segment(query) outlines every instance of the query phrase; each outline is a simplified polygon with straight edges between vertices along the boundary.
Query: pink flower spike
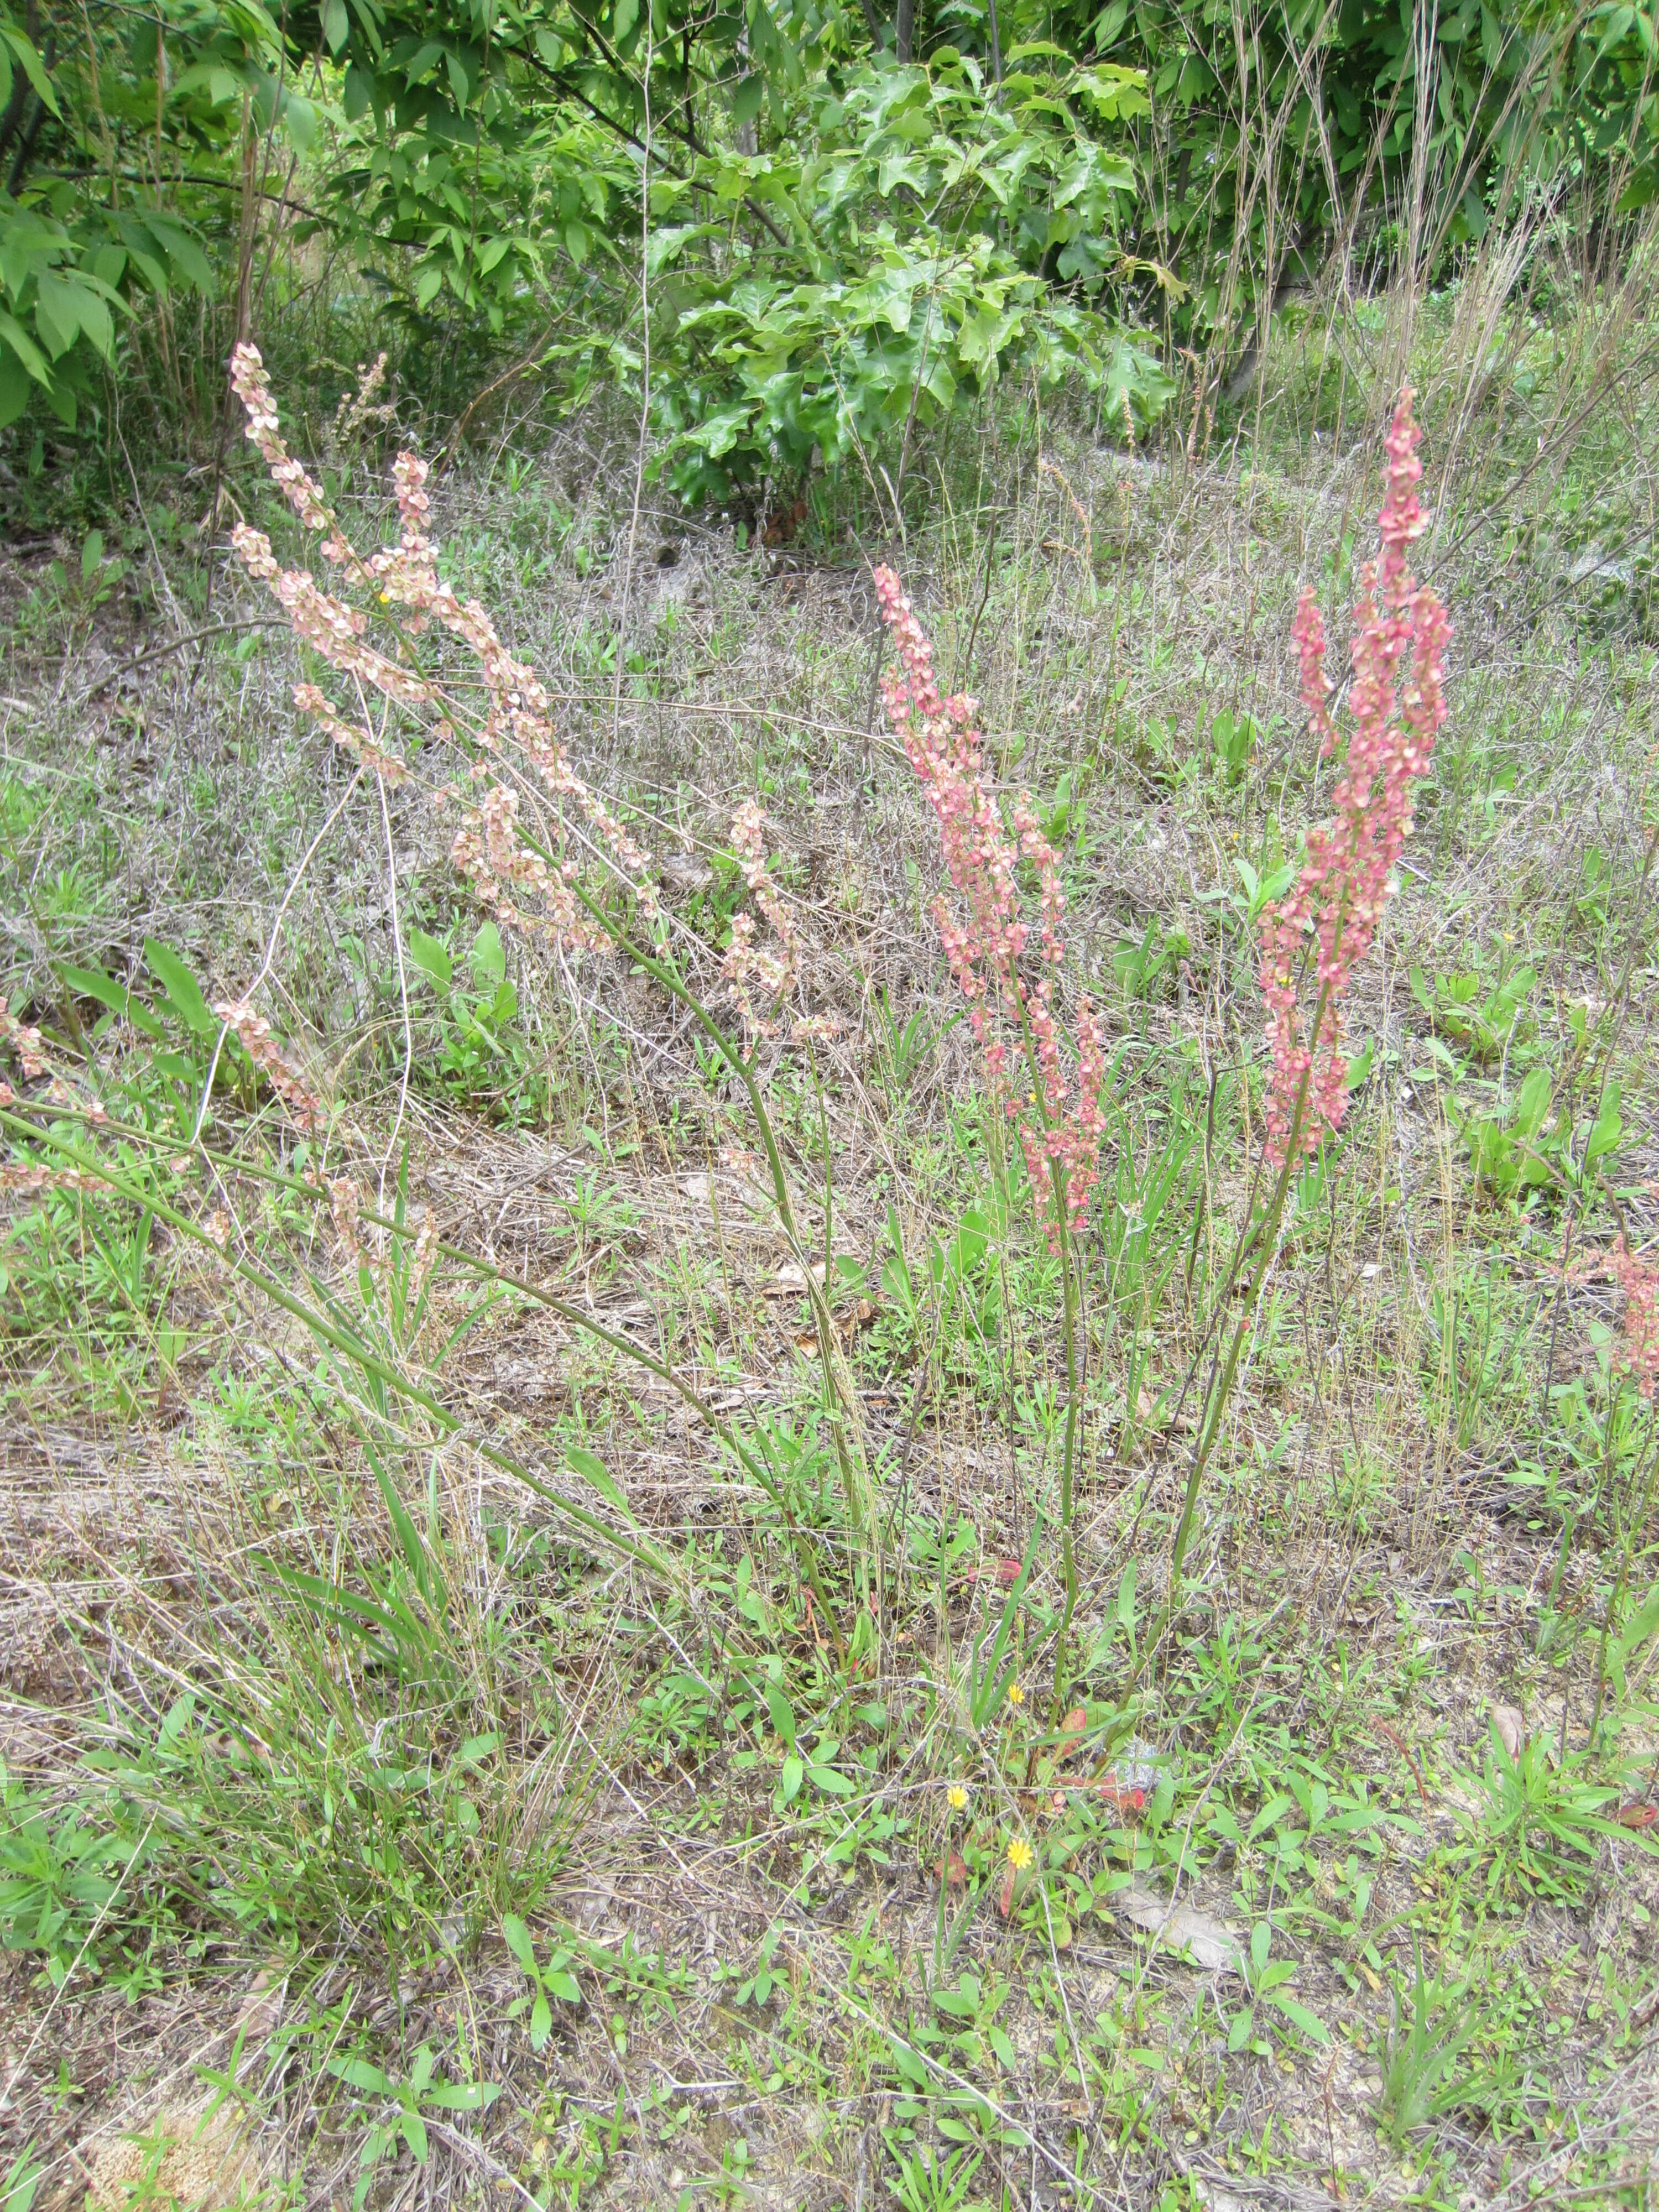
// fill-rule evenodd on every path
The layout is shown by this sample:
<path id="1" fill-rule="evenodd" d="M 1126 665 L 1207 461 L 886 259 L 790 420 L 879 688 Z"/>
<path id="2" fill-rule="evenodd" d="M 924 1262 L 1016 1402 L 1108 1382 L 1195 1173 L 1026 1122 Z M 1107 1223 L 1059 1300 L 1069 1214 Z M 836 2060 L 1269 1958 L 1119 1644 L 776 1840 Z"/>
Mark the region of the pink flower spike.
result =
<path id="1" fill-rule="evenodd" d="M 1444 714 L 1443 657 L 1450 633 L 1443 608 L 1431 587 L 1418 586 L 1407 566 L 1407 550 L 1426 526 L 1416 490 L 1423 470 L 1415 453 L 1422 434 L 1411 416 L 1412 391 L 1403 389 L 1386 441 L 1389 478 L 1379 520 L 1380 559 L 1361 571 L 1352 649 L 1351 727 L 1329 823 L 1308 834 L 1305 864 L 1293 889 L 1262 913 L 1259 939 L 1261 990 L 1269 1013 L 1270 1073 L 1267 1098 L 1267 1157 L 1275 1164 L 1316 1151 L 1326 1133 L 1340 1127 L 1347 1103 L 1341 1016 L 1353 969 L 1370 948 L 1389 896 L 1390 877 L 1412 826 L 1412 785 L 1426 772 Z M 1326 757 L 1336 753 L 1340 738 L 1329 711 L 1322 620 L 1311 592 L 1302 593 L 1294 629 L 1303 702 Z M 1315 984 L 1324 1009 L 1316 1066 L 1298 993 L 1310 935 Z"/>
<path id="2" fill-rule="evenodd" d="M 1633 1254 L 1622 1235 L 1610 1264 L 1626 1298 L 1623 1340 L 1617 1358 L 1620 1369 L 1632 1376 L 1640 1397 L 1651 1403 L 1659 1382 L 1659 1267 Z"/>
<path id="3" fill-rule="evenodd" d="M 932 647 L 894 571 L 882 566 L 873 572 L 878 606 L 892 635 L 898 662 L 882 679 L 882 699 L 939 826 L 942 861 L 955 897 L 941 894 L 933 905 L 942 949 L 964 1000 L 991 1090 L 1015 1125 L 1041 1226 L 1052 1251 L 1060 1252 L 1064 1230 L 1081 1224 L 1099 1174 L 1105 1126 L 1103 1035 L 1086 1001 L 1079 1015 L 1075 1049 L 1069 1054 L 1054 1006 L 1054 979 L 1063 966 L 1066 902 L 1059 860 L 1027 793 L 1015 799 L 1011 835 L 989 786 L 972 701 L 941 695 L 933 672 Z M 1029 919 L 1020 878 L 1022 862 L 1036 881 L 1036 925 Z M 1024 955 L 1034 935 L 1041 941 L 1042 965 L 1028 974 Z"/>

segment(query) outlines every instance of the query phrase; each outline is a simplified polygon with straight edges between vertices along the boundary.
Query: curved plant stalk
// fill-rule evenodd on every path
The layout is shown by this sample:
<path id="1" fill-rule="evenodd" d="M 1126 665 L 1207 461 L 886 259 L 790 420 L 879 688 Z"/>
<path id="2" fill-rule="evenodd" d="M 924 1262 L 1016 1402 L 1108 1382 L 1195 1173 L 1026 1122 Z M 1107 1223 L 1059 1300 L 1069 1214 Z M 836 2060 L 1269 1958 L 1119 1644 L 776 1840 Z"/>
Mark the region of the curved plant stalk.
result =
<path id="1" fill-rule="evenodd" d="M 211 1251 L 225 1266 L 305 1325 L 311 1333 L 389 1391 L 422 1408 L 447 1434 L 469 1441 L 492 1466 L 518 1480 L 538 1498 L 568 1516 L 589 1538 L 636 1565 L 684 1598 L 691 1593 L 684 1573 L 647 1536 L 623 1536 L 603 1519 L 574 1503 L 536 1476 L 516 1455 L 482 1437 L 431 1392 L 413 1381 L 252 1261 L 223 1249 L 206 1229 L 156 1193 L 137 1187 L 111 1165 L 9 1109 L 0 1108 L 0 1126 L 46 1146 L 83 1180 L 101 1184 L 118 1197 L 148 1212 L 176 1233 Z"/>
<path id="2" fill-rule="evenodd" d="M 781 1151 L 752 1063 L 672 966 L 640 945 L 580 884 L 571 888 L 597 926 L 605 932 L 616 951 L 639 966 L 684 1007 L 737 1078 L 744 1092 L 766 1157 L 780 1226 L 805 1281 L 830 1407 L 831 1431 L 849 1512 L 863 1530 L 866 1549 L 862 1565 L 879 1589 L 882 1536 L 879 1513 L 864 1449 L 861 1418 L 837 1338 L 825 1285 L 817 1282 L 811 1248 L 799 1225 Z"/>
<path id="3" fill-rule="evenodd" d="M 412 453 L 399 453 L 393 471 L 400 520 L 399 542 L 365 558 L 353 548 L 322 489 L 285 448 L 265 368 L 256 349 L 241 343 L 233 354 L 230 380 L 247 414 L 246 428 L 276 486 L 343 582 L 368 601 L 368 611 L 319 587 L 309 572 L 283 568 L 264 533 L 239 522 L 232 539 L 248 574 L 264 583 L 286 611 L 295 635 L 347 684 L 352 705 L 309 683 L 296 689 L 295 701 L 333 740 L 383 782 L 407 774 L 405 759 L 385 749 L 385 726 L 392 707 L 410 714 L 432 739 L 454 744 L 467 732 L 474 771 L 508 747 L 533 774 L 542 797 L 550 799 L 555 852 L 527 834 L 518 821 L 517 769 L 483 776 L 450 853 L 456 867 L 501 921 L 549 927 L 556 941 L 593 950 L 609 943 L 684 1006 L 744 1086 L 768 1160 L 781 1228 L 804 1274 L 823 1366 L 836 1457 L 850 1515 L 865 1530 L 865 1567 L 879 1554 L 880 1532 L 854 1393 L 842 1367 L 830 1306 L 799 1230 L 779 1146 L 751 1066 L 670 963 L 635 941 L 625 921 L 582 880 L 582 868 L 596 860 L 639 909 L 663 926 L 649 855 L 607 805 L 575 772 L 552 726 L 550 699 L 532 668 L 512 656 L 485 607 L 460 599 L 439 570 L 424 463 Z M 422 673 L 411 644 L 416 630 L 434 621 L 473 654 L 489 703 L 481 718 L 465 709 L 452 685 Z M 391 611 L 395 645 L 389 655 L 368 641 L 368 612 Z M 367 709 L 371 690 L 388 705 L 378 726 Z M 525 915 L 515 902 L 527 892 L 544 911 Z"/>
<path id="4" fill-rule="evenodd" d="M 789 1500 L 763 1462 L 679 1370 L 627 1335 L 611 1329 L 580 1307 L 458 1246 L 440 1239 L 433 1241 L 432 1255 L 447 1259 L 479 1281 L 496 1285 L 532 1301 L 668 1385 L 697 1415 L 780 1513 L 811 1589 L 841 1651 L 839 1621 L 823 1587 L 808 1532 L 800 1526 Z M 315 1184 L 198 1141 L 193 1148 L 213 1164 L 318 1206 L 326 1200 Z M 179 1146 L 152 1131 L 106 1116 L 98 1124 L 100 1133 L 142 1144 L 152 1151 L 176 1153 Z M 399 1219 L 364 1206 L 357 1215 L 358 1223 L 411 1246 L 418 1242 L 418 1231 Z M 40 1126 L 2 1113 L 0 1119 L 68 1150 Z M 88 1163 L 94 1156 L 76 1155 L 75 1165 L 115 1188 L 114 1179 Z M 221 1249 L 198 1224 L 197 1241 Z M 150 1204 L 147 1197 L 128 1191 L 134 1203 Z"/>

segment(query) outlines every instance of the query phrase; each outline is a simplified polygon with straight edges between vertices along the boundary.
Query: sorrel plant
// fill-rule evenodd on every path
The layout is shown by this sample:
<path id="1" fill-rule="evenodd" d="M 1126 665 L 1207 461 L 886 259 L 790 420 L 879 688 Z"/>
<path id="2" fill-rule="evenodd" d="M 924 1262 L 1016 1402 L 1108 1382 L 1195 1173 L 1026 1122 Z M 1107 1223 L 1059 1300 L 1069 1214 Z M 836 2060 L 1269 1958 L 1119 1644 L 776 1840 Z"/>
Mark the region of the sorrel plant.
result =
<path id="1" fill-rule="evenodd" d="M 1371 947 L 1412 821 L 1412 787 L 1426 771 L 1443 716 L 1443 665 L 1449 625 L 1437 595 L 1413 578 L 1406 552 L 1425 528 L 1412 390 L 1402 390 L 1386 440 L 1388 484 L 1379 519 L 1380 556 L 1363 569 L 1354 616 L 1346 750 L 1332 712 L 1322 620 L 1312 592 L 1302 592 L 1295 624 L 1302 698 L 1324 759 L 1343 751 L 1332 820 L 1308 833 L 1304 861 L 1290 891 L 1264 911 L 1260 938 L 1260 984 L 1270 1017 L 1264 1163 L 1274 1176 L 1261 1218 L 1246 1224 L 1215 1312 L 1217 1323 L 1245 1260 L 1255 1255 L 1238 1317 L 1224 1353 L 1217 1339 L 1171 1554 L 1170 1604 L 1175 1607 L 1202 1478 L 1212 1455 L 1279 1242 L 1292 1181 L 1300 1163 L 1341 1126 L 1347 1100 L 1347 1067 L 1342 1048 L 1342 1012 L 1355 968 Z"/>
<path id="2" fill-rule="evenodd" d="M 1411 390 L 1402 392 L 1386 440 L 1389 469 L 1377 560 L 1364 569 L 1355 611 L 1349 732 L 1330 822 L 1308 834 L 1305 860 L 1290 892 L 1264 912 L 1260 981 L 1272 1018 L 1264 1161 L 1274 1177 L 1262 1217 L 1247 1224 L 1212 1321 L 1212 1336 L 1247 1255 L 1256 1255 L 1232 1338 L 1212 1358 L 1170 1563 L 1170 1605 L 1176 1604 L 1195 1508 L 1272 1263 L 1297 1166 L 1341 1125 L 1347 1096 L 1341 1018 L 1353 970 L 1370 948 L 1411 822 L 1411 786 L 1425 772 L 1445 711 L 1441 682 L 1449 624 L 1438 598 L 1411 575 L 1406 550 L 1424 528 Z M 933 673 L 931 648 L 896 574 L 878 567 L 875 587 L 899 660 L 883 684 L 884 702 L 939 823 L 943 860 L 955 896 L 933 904 L 941 945 L 967 1006 L 992 1099 L 1014 1126 L 1025 1159 L 1036 1220 L 1062 1268 L 1066 1407 L 1060 1495 L 1065 1607 L 1056 1651 L 1056 1696 L 1063 1695 L 1065 1640 L 1077 1602 L 1073 1523 L 1080 1399 L 1079 1231 L 1100 1174 L 1106 1065 L 1103 1030 L 1086 997 L 1079 1005 L 1069 1054 L 1057 1011 L 1065 899 L 1057 857 L 1026 793 L 1015 798 L 1009 826 L 988 780 L 974 701 L 942 695 Z M 1343 748 L 1331 705 L 1322 616 L 1311 592 L 1303 592 L 1295 623 L 1303 698 L 1325 759 Z M 1038 912 L 1033 921 L 1021 885 L 1021 863 L 1034 875 Z"/>
<path id="3" fill-rule="evenodd" d="M 1060 1711 L 1065 1693 L 1066 1640 L 1078 1600 L 1073 1529 L 1078 1430 L 1083 1379 L 1079 1368 L 1079 1280 L 1075 1236 L 1099 1176 L 1106 1071 L 1103 1030 L 1086 998 L 1076 1015 L 1074 1043 L 1068 1053 L 1056 1008 L 1056 987 L 1063 966 L 1065 896 L 1057 854 L 1025 793 L 1016 798 L 1010 832 L 987 781 L 975 702 L 962 695 L 942 696 L 932 669 L 932 648 L 896 574 L 878 566 L 874 577 L 880 611 L 896 648 L 897 664 L 882 682 L 883 702 L 939 823 L 943 859 L 956 900 L 940 893 L 933 908 L 943 949 L 966 1005 L 994 1106 L 1012 1123 L 1024 1154 L 1037 1225 L 1060 1264 L 1062 1286 L 1066 1403 L 1060 1502 L 1064 1607 L 1055 1645 L 1054 1694 Z M 1037 914 L 1034 922 L 1019 879 L 1022 860 L 1036 877 Z M 1036 938 L 1040 951 L 1028 962 L 1028 947 Z"/>
<path id="4" fill-rule="evenodd" d="M 814 1264 L 758 1077 L 752 1040 L 816 1041 L 830 1024 L 806 1011 L 804 947 L 767 861 L 764 817 L 746 802 L 731 824 L 732 844 L 770 941 L 741 916 L 721 970 L 739 1033 L 730 1034 L 688 981 L 674 922 L 659 904 L 651 857 L 619 817 L 577 774 L 555 732 L 548 694 L 477 600 L 462 600 L 439 572 L 423 463 L 405 453 L 393 469 L 400 526 L 397 544 L 361 556 L 305 468 L 287 453 L 258 352 L 240 347 L 232 375 L 270 472 L 335 573 L 331 587 L 280 562 L 263 532 L 239 522 L 233 539 L 249 573 L 267 586 L 333 687 L 302 681 L 295 701 L 377 787 L 421 782 L 434 758 L 455 763 L 430 799 L 459 810 L 450 857 L 476 899 L 500 921 L 573 956 L 611 949 L 653 978 L 689 1014 L 744 1091 L 768 1162 L 774 1205 L 812 1310 L 828 1417 L 853 1530 L 857 1594 L 854 1652 L 867 1642 L 881 1589 L 881 1522 L 825 1285 L 833 1216 L 826 1179 L 823 1267 Z M 1177 1605 L 1193 1520 L 1271 1267 L 1297 1167 L 1341 1126 L 1347 1097 L 1340 1018 L 1355 968 L 1371 948 L 1411 820 L 1411 787 L 1425 771 L 1443 718 L 1443 609 L 1410 574 L 1407 550 L 1423 529 L 1409 390 L 1390 425 L 1379 558 L 1361 574 L 1346 744 L 1332 713 L 1321 615 L 1304 592 L 1295 623 L 1303 696 L 1323 757 L 1342 754 L 1332 820 L 1310 834 L 1296 883 L 1265 915 L 1259 951 L 1271 1054 L 1262 1163 L 1273 1176 L 1266 1203 L 1247 1220 L 1204 1339 L 1210 1367 L 1171 1555 L 1168 1607 Z M 1108 1114 L 1105 1030 L 1085 995 L 1065 1012 L 1066 900 L 1059 856 L 1027 793 L 1003 810 L 988 775 L 974 702 L 940 692 L 930 646 L 896 574 L 880 567 L 874 582 L 896 653 L 883 700 L 937 822 L 947 885 L 933 905 L 939 939 L 975 1038 L 990 1103 L 1020 1145 L 1037 1230 L 1058 1262 L 1062 1292 L 1065 1406 L 1058 1501 L 1064 1605 L 1053 1645 L 1056 1711 L 1067 1691 L 1068 1641 L 1079 1597 L 1073 1528 L 1086 1350 L 1081 1330 L 1083 1238 L 1101 1168 Z M 549 1293 L 519 1285 L 563 1318 L 671 1382 L 775 1504 L 839 1653 L 847 1648 L 810 1536 L 763 1458 L 666 1363 Z M 326 1112 L 252 1004 L 252 988 L 214 1007 L 301 1135 L 321 1138 Z M 168 1224 L 200 1236 L 375 1378 L 453 1429 L 455 1417 L 329 1319 L 304 1310 L 234 1251 L 222 1216 L 206 1228 L 162 1206 Z M 367 1206 L 352 1176 L 310 1171 L 302 1187 L 329 1206 L 339 1244 L 372 1302 L 379 1291 L 364 1238 L 413 1236 Z M 1651 1270 L 1627 1262 L 1630 1368 L 1649 1391 L 1656 1371 Z M 406 1272 L 422 1284 L 436 1255 L 502 1279 L 423 1231 Z M 64 1178 L 99 1172 L 92 1155 L 54 1138 Z M 459 661 L 422 643 L 434 624 L 465 650 Z M 417 767 L 395 736 L 411 724 L 422 733 Z M 18 1027 L 24 1067 L 40 1065 L 35 1035 Z M 191 1141 L 210 1160 L 205 1093 Z M 629 1555 L 665 1571 L 657 1547 L 629 1541 Z M 1227 1321 L 1247 1261 L 1242 1309 Z"/>

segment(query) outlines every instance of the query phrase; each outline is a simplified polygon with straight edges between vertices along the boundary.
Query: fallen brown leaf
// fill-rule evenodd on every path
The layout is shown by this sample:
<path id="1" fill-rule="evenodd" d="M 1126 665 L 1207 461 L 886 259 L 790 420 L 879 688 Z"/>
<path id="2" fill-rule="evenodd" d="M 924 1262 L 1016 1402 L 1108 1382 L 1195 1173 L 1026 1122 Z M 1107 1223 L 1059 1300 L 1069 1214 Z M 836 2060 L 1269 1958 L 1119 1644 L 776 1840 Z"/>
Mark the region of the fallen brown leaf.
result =
<path id="1" fill-rule="evenodd" d="M 1523 1717 L 1518 1709 L 1510 1705 L 1494 1703 L 1490 1709 L 1490 1717 L 1500 1742 L 1511 1759 L 1519 1759 L 1525 1743 L 1527 1732 Z"/>

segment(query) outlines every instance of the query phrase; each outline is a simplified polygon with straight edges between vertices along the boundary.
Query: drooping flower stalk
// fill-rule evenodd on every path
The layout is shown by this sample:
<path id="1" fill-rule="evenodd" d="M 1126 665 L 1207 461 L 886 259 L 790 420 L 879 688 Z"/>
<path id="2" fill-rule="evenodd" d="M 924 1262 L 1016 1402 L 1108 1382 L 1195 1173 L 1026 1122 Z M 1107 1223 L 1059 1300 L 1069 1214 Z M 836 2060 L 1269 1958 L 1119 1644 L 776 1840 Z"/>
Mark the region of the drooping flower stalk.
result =
<path id="1" fill-rule="evenodd" d="M 801 1235 L 782 1155 L 754 1068 L 662 950 L 654 867 L 642 846 L 575 771 L 554 729 L 551 702 L 534 671 L 508 651 L 487 610 L 477 599 L 462 600 L 439 571 L 439 550 L 430 537 L 427 465 L 413 453 L 399 453 L 392 471 L 400 522 L 398 540 L 365 558 L 352 545 L 319 486 L 286 450 L 264 367 L 256 348 L 237 347 L 231 380 L 248 413 L 247 434 L 301 522 L 322 538 L 321 553 L 367 607 L 323 588 L 307 571 L 284 569 L 263 532 L 239 523 L 232 540 L 247 570 L 273 592 L 296 634 L 341 680 L 332 698 L 318 683 L 296 686 L 295 702 L 365 769 L 392 783 L 407 767 L 386 739 L 394 713 L 408 716 L 438 746 L 465 738 L 474 750 L 462 782 L 471 786 L 450 856 L 479 901 L 501 920 L 567 949 L 612 947 L 684 1006 L 745 1092 L 764 1147 L 779 1221 L 805 1273 L 829 1390 L 836 1451 L 849 1506 L 869 1536 L 860 1577 L 879 1559 L 882 1526 L 861 1444 L 857 1401 L 841 1370 L 829 1303 Z M 734 833 L 756 899 L 782 948 L 776 970 L 792 982 L 797 971 L 786 914 L 766 872 L 757 809 L 741 816 Z M 839 1653 L 844 1644 L 806 1532 L 758 1455 L 723 1425 L 719 1432 L 781 1512 Z M 434 622 L 469 650 L 483 684 L 483 708 L 417 665 L 413 641 Z M 342 1247 L 350 1250 L 355 1235 L 352 1200 L 330 1187 Z M 795 1038 L 828 1033 L 823 1015 L 792 1024 Z M 623 888 L 643 929 L 605 896 L 607 888 Z M 386 649 L 369 643 L 370 615 L 386 617 Z M 756 947 L 752 973 L 769 977 L 775 955 Z"/>
<path id="2" fill-rule="evenodd" d="M 797 949 L 793 927 L 769 873 L 766 858 L 764 816 L 753 799 L 742 801 L 733 815 L 729 835 L 746 884 L 775 939 L 775 946 L 757 942 L 753 917 L 742 912 L 732 917 L 731 942 L 722 962 L 722 972 L 748 1033 L 769 1038 L 776 1033 L 776 1016 L 796 981 Z M 756 1007 L 754 987 L 758 986 L 768 1004 L 766 1012 Z"/>
<path id="3" fill-rule="evenodd" d="M 1101 1022 L 1085 999 L 1077 1016 L 1075 1051 L 1069 1064 L 1055 1008 L 1055 981 L 1064 961 L 1065 895 L 1054 849 L 1025 793 L 1015 800 L 1010 830 L 990 789 L 972 700 L 941 693 L 933 671 L 932 647 L 896 573 L 883 566 L 873 572 L 878 605 L 896 649 L 896 664 L 882 680 L 883 702 L 939 826 L 942 854 L 956 900 L 940 893 L 933 908 L 941 944 L 966 1006 L 993 1095 L 1014 1125 L 1024 1154 L 1036 1221 L 1061 1268 L 1066 1409 L 1061 1470 L 1060 1515 L 1065 1607 L 1055 1644 L 1054 1711 L 1065 1710 L 1067 1638 L 1077 1596 L 1073 1535 L 1073 1483 L 1082 1379 L 1079 1362 L 1079 1284 L 1073 1241 L 1098 1180 L 1105 1125 L 1105 1042 Z M 1023 860 L 1036 877 L 1037 911 L 1034 926 L 1018 876 Z M 1040 940 L 1036 958 L 1026 958 L 1032 937 Z"/>
<path id="4" fill-rule="evenodd" d="M 405 764 L 384 742 L 384 712 L 378 721 L 368 706 L 370 694 L 424 720 L 434 736 L 447 739 L 465 730 L 483 756 L 473 772 L 483 789 L 454 836 L 452 857 L 478 896 L 504 923 L 515 923 L 579 948 L 605 941 L 572 888 L 585 858 L 598 857 L 650 915 L 656 911 L 655 882 L 644 848 L 575 772 L 554 731 L 550 702 L 532 669 L 509 653 L 487 610 L 476 599 L 462 601 L 438 569 L 438 549 L 428 533 L 428 465 L 413 453 L 400 453 L 392 470 L 400 519 L 399 540 L 365 558 L 352 546 L 319 487 L 287 449 L 258 349 L 244 343 L 233 354 L 232 382 L 247 412 L 247 435 L 301 522 L 321 537 L 323 557 L 384 608 L 400 610 L 404 634 L 413 637 L 434 620 L 475 656 L 486 695 L 483 715 L 471 714 L 434 679 L 411 665 L 401 636 L 386 653 L 368 642 L 368 613 L 321 587 L 308 571 L 283 568 L 264 532 L 239 522 L 231 538 L 248 572 L 272 592 L 297 635 L 348 683 L 353 702 L 343 708 L 312 682 L 295 687 L 295 702 L 367 769 L 396 781 Z M 519 791 L 484 765 L 491 756 L 530 769 L 556 805 L 556 864 L 527 847 L 518 829 Z"/>
<path id="5" fill-rule="evenodd" d="M 212 1012 L 218 1019 L 234 1032 L 257 1071 L 265 1076 L 282 1103 L 303 1133 L 315 1134 L 325 1117 L 321 1100 L 280 1048 L 269 1022 L 246 1000 L 214 1002 Z"/>

